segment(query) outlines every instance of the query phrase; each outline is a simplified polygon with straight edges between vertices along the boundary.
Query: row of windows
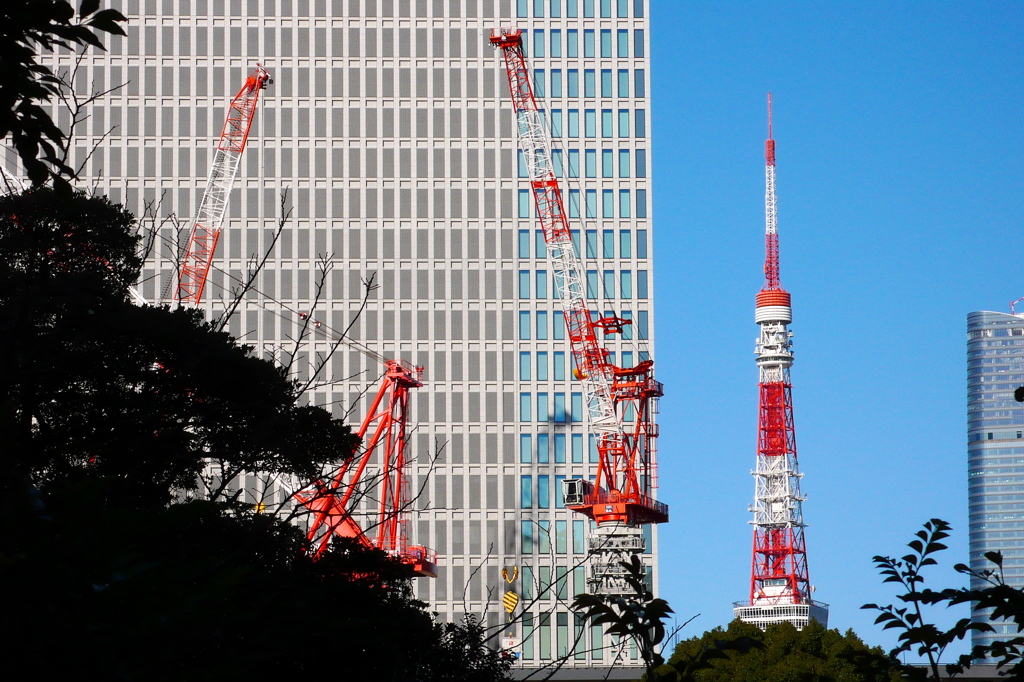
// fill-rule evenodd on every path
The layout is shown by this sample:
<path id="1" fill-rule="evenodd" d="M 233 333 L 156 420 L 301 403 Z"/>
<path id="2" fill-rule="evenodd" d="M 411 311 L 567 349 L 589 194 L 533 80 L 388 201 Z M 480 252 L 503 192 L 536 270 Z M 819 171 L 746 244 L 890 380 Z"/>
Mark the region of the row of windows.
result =
<path id="1" fill-rule="evenodd" d="M 611 299 L 617 298 L 628 300 L 635 298 L 643 300 L 649 297 L 648 270 L 636 270 L 636 292 L 633 286 L 633 272 L 629 270 L 620 270 L 617 278 L 615 270 L 586 270 L 586 299 L 593 300 L 598 298 Z M 533 298 L 537 299 L 558 298 L 558 292 L 555 287 L 556 283 L 551 281 L 546 270 L 530 271 L 519 271 L 518 284 L 519 299 L 524 300 Z M 630 335 L 623 338 L 631 338 Z"/>
<path id="2" fill-rule="evenodd" d="M 598 202 L 598 190 L 594 189 L 583 190 L 571 189 L 567 192 L 568 218 L 581 218 L 581 211 L 588 219 L 597 219 L 599 210 L 601 219 L 630 218 L 635 217 L 641 219 L 647 219 L 647 190 L 641 189 L 635 190 L 636 200 L 636 209 L 634 217 L 632 197 L 634 190 L 624 189 L 619 190 L 609 189 L 600 190 L 600 206 Z M 531 218 L 534 203 L 531 199 L 531 189 L 518 190 L 517 214 L 519 218 Z"/>
<path id="3" fill-rule="evenodd" d="M 576 98 L 580 97 L 580 86 L 579 69 L 567 69 L 563 82 L 563 69 L 551 69 L 550 74 L 550 90 L 547 86 L 547 72 L 543 69 L 535 69 L 534 74 L 534 95 L 540 98 L 559 98 L 563 97 Z M 601 91 L 600 98 L 630 98 L 630 75 L 628 69 L 620 69 L 615 72 L 611 69 L 601 69 L 600 74 Z M 583 72 L 583 97 L 592 99 L 597 97 L 597 70 L 586 68 Z M 645 70 L 635 68 L 633 78 L 635 97 L 640 98 L 645 97 Z"/>
<path id="4" fill-rule="evenodd" d="M 614 150 L 610 149 L 587 149 L 582 151 L 583 163 L 582 167 L 583 177 L 590 178 L 598 178 L 598 157 L 600 153 L 600 178 L 629 178 L 632 164 L 630 162 L 631 150 L 627 149 Z M 552 169 L 558 178 L 566 176 L 573 178 L 581 177 L 581 149 L 556 149 L 551 152 Z M 635 149 L 635 172 L 637 178 L 647 178 L 647 149 Z M 520 149 L 518 155 L 518 178 L 529 178 L 527 155 Z"/>
<path id="5" fill-rule="evenodd" d="M 551 379 L 555 381 L 563 381 L 566 377 L 566 360 L 564 352 L 559 351 L 553 352 L 550 364 L 548 351 L 531 352 L 522 350 L 519 361 L 519 381 L 547 381 Z M 633 351 L 621 351 L 621 367 L 628 368 L 635 366 L 635 355 Z M 610 351 L 608 357 L 608 363 L 616 365 L 616 352 Z M 571 360 L 574 367 L 575 361 Z"/>
<path id="6" fill-rule="evenodd" d="M 556 138 L 567 137 L 579 139 L 581 130 L 580 109 L 551 109 L 550 114 L 550 128 L 552 137 Z M 616 112 L 611 109 L 602 109 L 601 114 L 600 138 L 630 138 L 630 109 L 620 109 Z M 582 120 L 583 137 L 590 138 L 598 137 L 597 109 L 584 109 Z M 646 138 L 646 114 L 644 109 L 635 109 L 634 114 L 634 131 L 636 139 Z M 541 111 L 542 118 L 548 116 L 548 111 Z M 553 157 L 551 163 L 556 163 Z"/>
<path id="7" fill-rule="evenodd" d="M 585 522 L 581 520 L 574 520 L 572 538 L 568 538 L 568 522 L 564 520 L 555 520 L 552 534 L 551 522 L 547 520 L 522 520 L 521 525 L 521 545 L 523 554 L 531 554 L 535 551 L 541 554 L 550 554 L 553 547 L 555 554 L 569 554 L 570 544 L 574 554 L 585 554 Z M 522 584 L 524 592 L 528 585 L 533 586 L 532 576 L 523 575 Z M 540 592 L 544 592 L 548 583 L 541 581 Z M 544 569 L 550 567 L 539 567 L 540 571 Z M 549 477 L 537 477 L 545 480 Z M 525 482 L 529 477 L 523 477 Z"/>
<path id="8" fill-rule="evenodd" d="M 634 18 L 644 18 L 644 0 L 596 0 L 516 0 L 517 17 L 524 18 L 532 16 L 536 18 L 562 18 L 563 7 L 567 18 L 579 18 L 581 9 L 583 18 L 595 18 L 595 8 L 599 9 L 601 18 L 612 18 L 614 9 L 614 17 L 619 18 L 628 18 L 631 5 Z"/>
<path id="9" fill-rule="evenodd" d="M 645 58 L 644 29 L 633 29 L 633 55 L 629 54 L 629 29 L 617 29 L 613 35 L 612 29 L 600 29 L 600 59 L 619 58 Z M 546 39 L 544 29 L 536 29 L 532 33 L 533 56 L 539 58 L 547 57 L 556 58 L 563 58 L 562 41 L 562 29 L 550 29 L 550 39 Z M 580 57 L 579 40 L 579 30 L 569 28 L 565 33 L 565 57 L 576 58 Z M 596 42 L 596 32 L 592 29 L 584 29 L 582 58 L 597 58 Z M 528 51 L 529 31 L 524 31 L 522 36 L 524 52 Z"/>
<path id="10" fill-rule="evenodd" d="M 564 316 L 559 313 L 520 311 L 519 316 L 519 340 L 532 340 L 532 332 L 535 331 L 537 340 L 565 340 L 565 327 Z M 635 331 L 636 339 L 647 340 L 649 336 L 649 312 L 644 310 L 636 311 L 635 320 L 631 311 L 625 310 L 618 315 L 623 319 L 633 320 L 633 324 L 623 326 L 622 337 L 627 340 L 632 339 Z M 596 320 L 600 318 L 596 311 L 591 311 L 592 319 Z M 604 317 L 613 317 L 613 312 L 607 310 Z M 531 317 L 535 318 L 535 323 L 531 325 Z M 549 338 L 549 329 L 552 335 Z"/>
<path id="11" fill-rule="evenodd" d="M 520 480 L 520 507 L 524 509 L 531 509 L 535 507 L 541 509 L 551 509 L 553 500 L 557 508 L 564 506 L 564 499 L 562 484 L 566 476 L 558 475 L 554 477 L 555 488 L 552 494 L 551 485 L 551 475 L 521 475 Z M 560 536 L 557 531 L 559 524 L 565 524 L 565 521 L 556 521 L 556 538 Z M 583 539 L 581 535 L 580 540 L 581 553 L 582 551 Z M 536 478 L 536 489 L 534 489 L 534 478 Z M 564 549 L 557 553 L 565 553 Z M 564 534 L 562 543 L 564 548 Z"/>
<path id="12" fill-rule="evenodd" d="M 568 403 L 564 392 L 556 392 L 552 394 L 542 392 L 536 394 L 536 421 L 542 423 L 554 422 L 559 423 L 571 422 L 578 423 L 583 422 L 583 404 L 582 393 L 570 393 Z M 520 393 L 520 421 L 525 422 L 532 421 L 531 417 L 534 400 L 534 394 L 528 393 Z M 624 421 L 633 421 L 627 413 L 624 417 Z"/>
<path id="13" fill-rule="evenodd" d="M 633 231 L 626 229 L 618 230 L 618 239 L 614 230 L 602 230 L 599 237 L 597 229 L 585 231 L 586 241 L 585 259 L 612 259 L 616 257 L 616 245 L 618 245 L 618 257 L 624 259 L 634 258 L 633 239 Z M 533 230 L 532 249 L 531 244 L 530 230 L 518 230 L 518 257 L 522 259 L 534 258 L 543 259 L 548 256 L 543 231 Z M 648 259 L 648 250 L 647 229 L 636 230 L 635 258 Z M 571 237 L 577 257 L 581 257 L 580 248 L 580 230 L 571 230 Z"/>
<path id="14" fill-rule="evenodd" d="M 591 625 L 589 639 L 586 634 L 587 625 L 585 617 L 576 614 L 573 619 L 573 632 L 570 632 L 569 613 L 559 612 L 555 614 L 555 637 L 556 647 L 553 651 L 561 661 L 571 656 L 576 660 L 586 660 L 588 651 L 591 659 L 597 661 L 604 660 L 606 649 L 613 657 L 620 651 L 617 636 L 612 636 L 612 643 L 606 645 L 602 625 Z M 535 657 L 541 660 L 552 660 L 551 631 L 551 613 L 537 614 L 536 620 L 533 613 L 524 613 L 522 623 L 523 632 L 522 643 L 522 658 L 526 661 L 533 661 Z M 630 660 L 635 662 L 640 658 L 636 643 L 630 642 L 628 647 Z M 583 586 L 582 569 L 576 569 L 581 577 L 576 584 Z M 581 586 L 572 593 L 576 594 L 585 591 Z"/>
<path id="15" fill-rule="evenodd" d="M 554 464 L 567 463 L 567 458 L 574 464 L 583 464 L 584 452 L 583 434 L 555 434 L 539 433 L 534 438 L 534 434 L 521 434 L 519 459 L 521 463 L 531 464 L 535 461 L 540 464 L 550 463 L 553 456 Z M 590 434 L 588 438 L 587 452 L 589 463 L 598 463 L 598 451 L 594 435 Z M 536 440 L 536 451 L 533 447 Z"/>

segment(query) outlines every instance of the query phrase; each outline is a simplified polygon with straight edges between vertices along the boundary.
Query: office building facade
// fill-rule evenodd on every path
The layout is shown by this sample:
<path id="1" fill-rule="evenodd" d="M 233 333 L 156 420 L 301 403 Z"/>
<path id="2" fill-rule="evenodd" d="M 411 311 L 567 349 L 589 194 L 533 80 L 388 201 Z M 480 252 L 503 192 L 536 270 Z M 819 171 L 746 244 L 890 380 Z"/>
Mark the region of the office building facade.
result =
<path id="1" fill-rule="evenodd" d="M 1008 584 L 1024 588 L 1024 442 L 1024 405 L 1015 401 L 1014 390 L 1024 384 L 1024 316 L 993 312 L 973 312 L 967 318 L 968 426 L 969 562 L 972 569 L 979 570 L 994 568 L 984 557 L 985 552 L 1001 551 L 1004 557 L 1003 572 Z M 995 632 L 971 634 L 974 646 L 1017 635 L 1015 626 L 992 622 Z M 987 612 L 974 610 L 971 618 L 989 623 Z"/>
<path id="2" fill-rule="evenodd" d="M 563 178 L 594 307 L 633 320 L 625 335 L 608 343 L 617 365 L 630 366 L 652 355 L 653 327 L 648 3 L 643 0 L 143 0 L 105 3 L 128 15 L 127 38 L 108 39 L 109 52 L 88 51 L 75 79 L 78 92 L 117 88 L 94 103 L 75 131 L 74 159 L 85 162 L 82 181 L 139 213 L 149 204 L 158 217 L 179 215 L 185 229 L 200 200 L 228 102 L 259 62 L 275 79 L 261 97 L 203 302 L 211 315 L 221 312 L 254 254 L 271 253 L 265 268 L 228 328 L 233 335 L 278 362 L 290 361 L 302 311 L 310 308 L 321 258 L 332 262 L 315 318 L 323 323 L 312 340 L 299 346 L 292 367 L 301 380 L 341 329 L 377 353 L 425 367 L 425 383 L 411 397 L 411 542 L 437 549 L 441 575 L 417 581 L 418 595 L 447 620 L 478 613 L 494 628 L 507 622 L 501 595 L 516 590 L 527 614 L 506 633 L 518 638 L 524 665 L 539 665 L 565 655 L 573 666 L 635 660 L 635 652 L 617 650 L 568 611 L 573 594 L 586 590 L 583 567 L 589 524 L 560 506 L 560 479 L 591 475 L 597 452 L 587 430 L 579 382 L 573 379 L 568 345 L 516 143 L 503 63 L 487 42 L 492 27 L 517 25 L 525 29 L 536 89 L 553 133 L 556 169 Z M 356 350 L 341 346 L 309 393 L 310 400 L 358 424 L 381 365 Z M 139 288 L 148 301 L 167 302 L 174 285 L 174 255 L 186 233 L 164 224 Z M 277 243 L 270 247 L 284 193 L 290 214 Z M 656 535 L 648 533 L 648 562 L 657 585 Z M 360 315 L 364 279 L 374 273 L 377 286 Z M 9 150 L 4 164 L 18 167 Z M 517 578 L 506 583 L 501 568 Z"/>

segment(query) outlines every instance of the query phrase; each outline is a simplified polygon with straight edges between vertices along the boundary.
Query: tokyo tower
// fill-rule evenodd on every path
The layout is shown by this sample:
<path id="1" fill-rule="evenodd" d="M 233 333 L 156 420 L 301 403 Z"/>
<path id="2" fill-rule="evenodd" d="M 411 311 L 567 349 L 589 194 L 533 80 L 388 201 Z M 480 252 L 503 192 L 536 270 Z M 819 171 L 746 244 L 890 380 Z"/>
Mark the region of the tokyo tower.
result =
<path id="1" fill-rule="evenodd" d="M 734 616 L 762 628 L 774 623 L 789 622 L 801 630 L 813 618 L 827 627 L 828 606 L 811 598 L 812 588 L 809 581 L 801 495 L 795 436 L 790 369 L 793 362 L 792 335 L 787 326 L 792 320 L 790 295 L 782 286 L 780 280 L 775 183 L 775 142 L 772 136 L 771 93 L 768 97 L 768 138 L 765 145 L 766 167 L 766 233 L 765 284 L 756 296 L 755 321 L 761 328 L 755 351 L 759 374 L 759 402 L 757 459 L 755 472 L 755 500 L 751 508 L 754 528 L 751 578 L 749 600 L 734 603 Z"/>

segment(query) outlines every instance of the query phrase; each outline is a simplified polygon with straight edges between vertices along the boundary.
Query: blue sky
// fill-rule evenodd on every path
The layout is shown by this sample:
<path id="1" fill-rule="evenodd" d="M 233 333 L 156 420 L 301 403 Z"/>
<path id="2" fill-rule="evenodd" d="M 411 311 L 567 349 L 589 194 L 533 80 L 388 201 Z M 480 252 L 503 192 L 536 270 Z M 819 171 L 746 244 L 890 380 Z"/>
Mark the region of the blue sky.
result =
<path id="1" fill-rule="evenodd" d="M 956 530 L 932 583 L 939 588 L 960 583 L 950 567 L 967 557 L 965 317 L 971 310 L 1008 310 L 1008 301 L 1024 295 L 1020 269 L 1024 201 L 1024 5 L 1007 3 L 716 3 L 652 0 L 651 19 L 658 376 L 667 386 L 661 414 L 661 497 L 671 505 L 672 522 L 661 529 L 661 592 L 682 620 L 701 613 L 682 635 L 693 636 L 731 619 L 731 602 L 746 596 L 750 567 L 752 476 L 756 436 L 757 372 L 754 362 L 754 296 L 763 282 L 765 96 L 770 89 L 774 98 L 782 283 L 793 295 L 796 360 L 792 373 L 811 571 L 817 598 L 831 604 L 830 626 L 853 629 L 869 643 L 891 646 L 896 635 L 882 632 L 862 603 L 892 601 L 895 592 L 882 584 L 870 560 L 874 554 L 902 554 L 914 531 L 932 516 L 949 520 Z M 939 613 L 943 623 L 966 612 Z"/>

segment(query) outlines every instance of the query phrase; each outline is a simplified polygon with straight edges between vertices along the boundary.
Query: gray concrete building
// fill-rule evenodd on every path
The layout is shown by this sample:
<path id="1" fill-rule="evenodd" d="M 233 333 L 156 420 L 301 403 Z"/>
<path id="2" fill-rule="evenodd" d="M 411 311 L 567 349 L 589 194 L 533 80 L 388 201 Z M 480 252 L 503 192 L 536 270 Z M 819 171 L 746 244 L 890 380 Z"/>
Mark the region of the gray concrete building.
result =
<path id="1" fill-rule="evenodd" d="M 79 93 L 126 84 L 93 104 L 75 131 L 74 158 L 85 163 L 82 181 L 136 211 L 155 201 L 157 216 L 177 215 L 187 224 L 200 200 L 228 103 L 258 62 L 267 67 L 275 81 L 263 94 L 231 199 L 203 308 L 218 315 L 247 270 L 250 258 L 269 248 L 285 191 L 290 216 L 253 291 L 230 322 L 229 331 L 264 356 L 287 362 L 301 321 L 295 313 L 310 307 L 321 257 L 333 262 L 316 316 L 324 326 L 298 350 L 292 367 L 300 380 L 354 318 L 350 335 L 377 353 L 425 367 L 425 385 L 412 395 L 410 490 L 418 495 L 408 527 L 411 541 L 438 550 L 440 576 L 417 581 L 418 595 L 447 620 L 478 613 L 494 628 L 508 622 L 501 595 L 511 588 L 529 608 L 505 633 L 516 638 L 526 667 L 567 656 L 570 667 L 636 662 L 636 655 L 578 620 L 567 607 L 575 593 L 585 591 L 583 566 L 589 522 L 560 506 L 562 478 L 591 476 L 597 450 L 585 424 L 580 384 L 572 378 L 571 355 L 516 143 L 503 63 L 487 42 L 492 27 L 515 25 L 524 28 L 537 91 L 553 134 L 556 171 L 561 174 L 594 308 L 633 320 L 623 338 L 608 341 L 616 364 L 630 367 L 653 354 L 653 301 L 649 27 L 648 0 L 113 0 L 105 3 L 128 15 L 127 38 L 108 40 L 108 52 L 87 52 L 75 81 Z M 347 346 L 333 356 L 308 398 L 358 424 L 381 366 Z M 169 301 L 180 234 L 164 224 L 139 289 L 148 301 Z M 364 280 L 373 272 L 379 285 L 359 318 Z M 649 532 L 647 559 L 657 586 L 657 535 Z M 519 570 L 512 586 L 501 577 L 502 567 Z M 18 167 L 8 150 L 6 167 Z"/>

